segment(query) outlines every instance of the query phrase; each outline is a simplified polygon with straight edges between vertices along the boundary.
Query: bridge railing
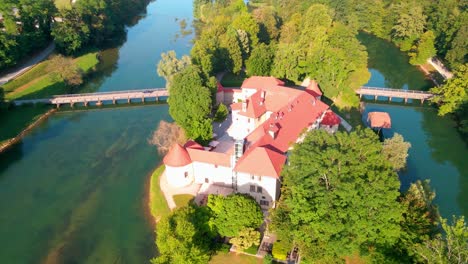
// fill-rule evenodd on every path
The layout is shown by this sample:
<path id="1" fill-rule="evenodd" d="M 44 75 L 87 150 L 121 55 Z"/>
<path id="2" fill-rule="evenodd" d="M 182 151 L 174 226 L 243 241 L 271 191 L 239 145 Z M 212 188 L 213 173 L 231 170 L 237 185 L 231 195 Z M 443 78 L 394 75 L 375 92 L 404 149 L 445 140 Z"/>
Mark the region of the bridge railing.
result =
<path id="1" fill-rule="evenodd" d="M 168 89 L 162 88 L 154 88 L 150 89 L 144 89 L 134 90 L 114 91 L 105 92 L 89 93 L 67 94 L 61 95 L 53 95 L 51 99 L 61 98 L 66 97 L 74 97 L 91 96 L 108 95 L 117 94 L 136 93 L 151 93 L 161 91 L 165 91 Z"/>
<path id="2" fill-rule="evenodd" d="M 391 88 L 373 87 L 368 87 L 364 86 L 359 89 L 377 90 L 385 91 L 398 92 L 410 93 L 419 94 L 431 94 L 430 92 L 426 91 L 413 90 L 397 89 Z"/>

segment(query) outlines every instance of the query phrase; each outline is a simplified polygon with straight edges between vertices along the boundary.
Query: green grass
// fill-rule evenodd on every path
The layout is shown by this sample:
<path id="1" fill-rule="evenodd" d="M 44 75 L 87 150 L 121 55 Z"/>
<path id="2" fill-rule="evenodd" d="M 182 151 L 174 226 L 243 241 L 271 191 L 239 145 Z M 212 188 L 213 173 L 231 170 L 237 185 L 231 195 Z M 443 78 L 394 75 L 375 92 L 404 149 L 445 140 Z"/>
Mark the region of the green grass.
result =
<path id="1" fill-rule="evenodd" d="M 10 109 L 0 109 L 0 142 L 2 142 L 12 138 L 16 136 L 24 129 L 33 122 L 50 109 L 50 106 L 44 105 L 26 105 L 19 107 L 14 107 Z"/>
<path id="2" fill-rule="evenodd" d="M 44 61 L 16 79 L 4 85 L 3 87 L 6 93 L 6 99 L 10 100 L 21 99 L 44 98 L 59 94 L 70 93 L 71 91 L 63 81 L 58 78 L 54 78 L 53 74 L 48 71 L 48 61 Z M 99 62 L 97 52 L 90 52 L 78 57 L 74 60 L 75 64 L 86 74 L 93 70 Z M 20 88 L 21 86 L 21 91 L 15 91 Z"/>
<path id="3" fill-rule="evenodd" d="M 163 193 L 161 192 L 159 181 L 160 177 L 165 170 L 165 166 L 162 165 L 156 168 L 151 177 L 150 184 L 150 199 L 149 201 L 150 211 L 155 220 L 158 221 L 163 217 L 169 215 L 171 211 L 170 210 L 167 203 Z"/>
<path id="4" fill-rule="evenodd" d="M 243 82 L 247 77 L 244 72 L 238 75 L 236 75 L 232 73 L 226 73 L 221 81 L 221 84 L 225 87 L 239 87 L 241 86 Z"/>
<path id="5" fill-rule="evenodd" d="M 254 245 L 244 250 L 243 251 L 250 254 L 256 255 L 258 251 L 259 246 L 256 246 Z"/>
<path id="6" fill-rule="evenodd" d="M 179 195 L 174 195 L 173 198 L 176 204 L 177 208 L 179 208 L 188 205 L 194 198 L 194 196 L 189 194 L 183 194 Z"/>
<path id="7" fill-rule="evenodd" d="M 223 264 L 227 263 L 232 264 L 259 264 L 263 263 L 262 259 L 242 254 L 220 252 L 219 252 L 217 254 L 212 257 L 209 263 L 212 264 Z"/>
<path id="8" fill-rule="evenodd" d="M 45 61 L 38 64 L 34 67 L 17 78 L 7 83 L 2 86 L 3 87 L 5 92 L 10 92 L 34 80 L 35 79 L 39 78 L 46 74 L 48 63 L 49 62 Z"/>

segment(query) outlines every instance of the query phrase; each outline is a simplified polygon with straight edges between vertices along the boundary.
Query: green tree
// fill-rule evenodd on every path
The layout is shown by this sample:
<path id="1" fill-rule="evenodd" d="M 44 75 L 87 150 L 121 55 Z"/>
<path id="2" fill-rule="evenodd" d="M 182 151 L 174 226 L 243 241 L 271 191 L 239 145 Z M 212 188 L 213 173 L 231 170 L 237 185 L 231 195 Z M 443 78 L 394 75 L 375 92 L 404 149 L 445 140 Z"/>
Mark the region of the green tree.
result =
<path id="1" fill-rule="evenodd" d="M 431 189 L 428 180 L 422 182 L 418 180 L 410 185 L 409 189 L 400 197 L 400 203 L 403 207 L 403 218 L 401 224 L 402 233 L 401 231 L 400 241 L 397 245 L 396 249 L 401 257 L 405 257 L 409 255 L 409 257 L 414 258 L 413 251 L 414 246 L 423 242 L 431 238 L 438 232 L 437 221 L 439 218 L 437 207 L 433 203 L 436 194 Z"/>
<path id="2" fill-rule="evenodd" d="M 62 18 L 62 22 L 58 23 L 55 23 L 52 29 L 52 36 L 53 36 L 58 49 L 62 52 L 66 54 L 73 54 L 79 50 L 88 43 L 90 35 L 90 30 L 88 25 L 83 20 L 81 16 L 75 8 L 70 10 L 66 9 L 61 11 L 60 15 Z"/>
<path id="3" fill-rule="evenodd" d="M 170 87 L 170 83 L 172 82 L 173 76 L 177 73 L 181 71 L 191 64 L 190 57 L 186 56 L 182 56 L 181 60 L 177 59 L 176 51 L 172 50 L 161 54 L 161 59 L 158 64 L 157 68 L 157 72 L 159 76 L 165 78 L 167 87 Z"/>
<path id="4" fill-rule="evenodd" d="M 252 52 L 251 56 L 249 58 L 246 62 L 246 69 L 247 73 L 251 76 L 270 76 L 271 68 L 274 58 L 274 52 L 271 46 L 269 46 L 261 42 Z"/>
<path id="5" fill-rule="evenodd" d="M 382 153 L 385 158 L 389 161 L 395 171 L 398 171 L 406 167 L 406 163 L 408 155 L 408 151 L 411 146 L 410 142 L 405 142 L 403 136 L 397 133 L 396 132 L 392 138 L 385 139 L 383 146 Z"/>
<path id="6" fill-rule="evenodd" d="M 253 16 L 259 26 L 259 34 L 258 32 L 259 40 L 267 44 L 271 41 L 277 40 L 279 36 L 280 30 L 279 32 L 280 21 L 273 9 L 267 6 L 263 6 L 253 10 Z"/>
<path id="7" fill-rule="evenodd" d="M 159 222 L 156 229 L 156 244 L 160 255 L 150 261 L 154 264 L 187 263 L 208 263 L 210 256 L 210 246 L 208 243 L 208 239 L 210 239 L 210 234 L 204 232 L 203 228 L 204 224 L 195 209 L 191 207 L 184 207 L 175 211 L 170 215 Z"/>
<path id="8" fill-rule="evenodd" d="M 307 134 L 303 142 L 295 145 L 289 157 L 289 162 L 283 170 L 282 196 L 278 205 L 279 209 L 273 212 L 272 226 L 277 232 L 280 239 L 292 239 L 299 248 L 304 259 L 314 260 L 323 258 L 328 259 L 335 259 L 357 253 L 363 253 L 378 245 L 393 245 L 399 237 L 402 209 L 397 201 L 400 183 L 397 175 L 382 155 L 382 147 L 376 135 L 369 129 L 359 129 L 349 134 L 341 132 L 332 135 L 324 131 L 316 130 Z M 284 221 L 278 224 L 278 220 Z"/>
<path id="9" fill-rule="evenodd" d="M 81 69 L 74 63 L 73 59 L 69 57 L 65 57 L 61 55 L 56 55 L 51 58 L 48 64 L 49 71 L 56 75 L 68 85 L 71 86 L 77 86 L 83 83 L 83 73 Z"/>
<path id="10" fill-rule="evenodd" d="M 460 109 L 462 105 L 466 104 L 468 101 L 468 64 L 460 66 L 454 73 L 454 77 L 446 81 L 444 85 L 432 88 L 431 91 L 435 96 L 431 100 L 439 105 L 439 115 L 444 115 L 455 112 Z"/>
<path id="11" fill-rule="evenodd" d="M 219 195 L 209 195 L 207 206 L 213 211 L 213 215 L 211 222 L 221 236 L 231 237 L 238 236 L 243 229 L 248 228 L 257 228 L 263 223 L 263 216 L 260 207 L 252 197 L 242 194 L 234 194 L 226 197 Z"/>
<path id="12" fill-rule="evenodd" d="M 245 229 L 240 230 L 238 235 L 232 238 L 231 238 L 229 242 L 234 245 L 237 249 L 242 250 L 247 249 L 255 245 L 258 246 L 260 243 L 260 232 L 257 231 L 252 228 L 245 228 Z"/>
<path id="13" fill-rule="evenodd" d="M 183 70 L 175 75 L 174 75 L 170 90 L 170 97 L 168 101 L 169 107 L 169 112 L 172 117 L 184 130 L 187 136 L 201 143 L 205 143 L 211 139 L 212 135 L 212 131 L 211 118 L 210 119 L 212 101 L 210 88 L 206 86 L 207 84 L 199 67 L 195 65 L 189 65 Z"/>
<path id="14" fill-rule="evenodd" d="M 226 118 L 229 113 L 229 111 L 226 105 L 222 103 L 221 102 L 218 106 L 218 107 L 215 114 L 215 118 L 214 118 L 216 122 L 223 122 Z"/>
<path id="15" fill-rule="evenodd" d="M 227 52 L 225 60 L 225 69 L 235 74 L 237 74 L 241 71 L 243 64 L 243 52 L 237 37 L 237 33 L 234 29 L 230 28 L 226 33 L 227 34 L 222 35 L 220 42 L 220 48 L 224 48 Z"/>
<path id="16" fill-rule="evenodd" d="M 259 38 L 258 40 L 259 27 L 258 25 L 250 13 L 246 12 L 242 12 L 236 16 L 232 22 L 231 26 L 238 31 L 245 31 L 247 34 L 249 41 L 250 50 L 258 44 Z"/>
<path id="17" fill-rule="evenodd" d="M 436 50 L 434 46 L 435 35 L 432 31 L 428 31 L 424 33 L 423 33 L 421 37 L 418 42 L 417 46 L 414 52 L 410 53 L 410 63 L 414 65 L 418 65 L 425 64 L 427 60 L 435 55 L 436 55 Z"/>
<path id="18" fill-rule="evenodd" d="M 402 8 L 397 23 L 393 27 L 393 37 L 399 39 L 413 39 L 418 37 L 422 34 L 425 27 L 426 21 L 426 17 L 423 13 L 423 10 L 421 6 L 411 5 L 406 10 Z"/>
<path id="19" fill-rule="evenodd" d="M 454 216 L 452 221 L 452 225 L 447 224 L 447 219 L 441 219 L 441 224 L 444 236 L 440 234 L 433 239 L 425 241 L 423 244 L 420 244 L 415 247 L 415 251 L 422 263 L 447 264 L 455 264 L 468 263 L 468 227 L 467 227 L 463 216 L 458 218 Z"/>
<path id="20" fill-rule="evenodd" d="M 448 51 L 446 57 L 447 61 L 449 61 L 450 65 L 454 68 L 464 63 L 467 63 L 468 59 L 468 53 L 467 49 L 468 45 L 468 13 L 466 16 L 467 18 L 461 27 L 457 32 L 450 46 L 452 47 Z"/>

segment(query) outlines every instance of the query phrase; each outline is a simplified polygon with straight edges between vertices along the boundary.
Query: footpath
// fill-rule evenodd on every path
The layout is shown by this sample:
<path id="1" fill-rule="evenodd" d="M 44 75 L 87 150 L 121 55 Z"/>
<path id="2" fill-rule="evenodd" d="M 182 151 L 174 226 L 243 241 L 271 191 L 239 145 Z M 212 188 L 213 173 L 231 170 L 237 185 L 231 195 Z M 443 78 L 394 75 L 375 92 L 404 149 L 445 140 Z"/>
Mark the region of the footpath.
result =
<path id="1" fill-rule="evenodd" d="M 21 65 L 12 70 L 12 71 L 0 76 L 0 85 L 2 85 L 22 74 L 27 71 L 38 63 L 45 59 L 54 51 L 55 47 L 55 43 L 52 42 L 52 43 L 47 46 L 44 50 L 37 54 Z"/>

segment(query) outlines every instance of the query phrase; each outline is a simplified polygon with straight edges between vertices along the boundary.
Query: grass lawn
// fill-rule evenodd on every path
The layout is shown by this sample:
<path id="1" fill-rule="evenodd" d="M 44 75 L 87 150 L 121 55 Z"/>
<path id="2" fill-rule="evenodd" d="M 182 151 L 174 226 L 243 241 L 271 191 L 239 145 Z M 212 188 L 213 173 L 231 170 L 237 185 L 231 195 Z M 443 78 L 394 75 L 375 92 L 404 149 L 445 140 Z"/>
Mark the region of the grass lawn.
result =
<path id="1" fill-rule="evenodd" d="M 183 194 L 179 195 L 174 195 L 173 198 L 178 208 L 188 205 L 194 198 L 194 196 L 189 194 Z"/>
<path id="2" fill-rule="evenodd" d="M 162 165 L 156 168 L 151 177 L 150 184 L 150 197 L 149 204 L 151 213 L 157 222 L 163 217 L 170 214 L 170 210 L 168 206 L 165 198 L 160 188 L 159 179 L 165 169 L 165 165 Z"/>
<path id="3" fill-rule="evenodd" d="M 225 87 L 240 87 L 245 79 L 248 77 L 242 72 L 241 74 L 237 75 L 236 75 L 232 73 L 226 73 L 221 81 L 221 84 Z"/>
<path id="4" fill-rule="evenodd" d="M 251 247 L 244 250 L 243 251 L 250 254 L 256 255 L 258 251 L 259 246 L 256 246 L 255 245 L 251 246 Z"/>
<path id="5" fill-rule="evenodd" d="M 45 61 L 40 63 L 16 79 L 3 85 L 5 92 L 5 98 L 8 100 L 20 99 L 43 98 L 58 94 L 70 93 L 71 91 L 69 87 L 61 80 L 53 77 L 53 75 L 48 72 L 48 67 L 49 61 Z M 76 64 L 85 74 L 91 71 L 99 62 L 97 55 L 97 52 L 90 52 L 78 57 L 74 61 Z"/>
<path id="6" fill-rule="evenodd" d="M 262 259 L 242 254 L 220 252 L 211 258 L 211 259 L 209 263 L 212 264 L 223 264 L 227 263 L 232 264 L 259 264 L 263 263 Z"/>
<path id="7" fill-rule="evenodd" d="M 36 106 L 28 105 L 19 107 L 15 107 L 11 109 L 0 109 L 0 143 L 4 141 L 12 138 L 16 136 L 25 128 L 49 110 L 52 107 L 45 105 L 34 105 Z"/>

